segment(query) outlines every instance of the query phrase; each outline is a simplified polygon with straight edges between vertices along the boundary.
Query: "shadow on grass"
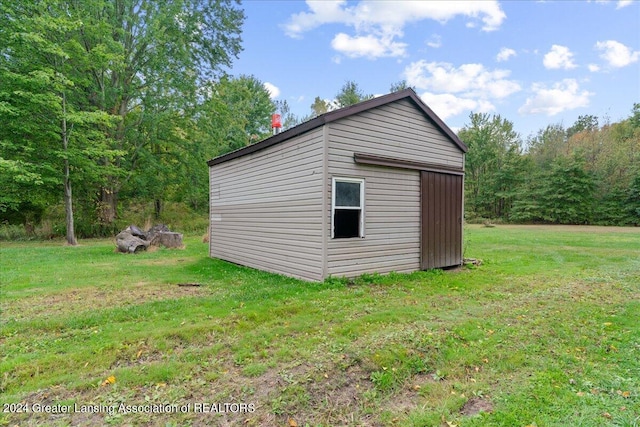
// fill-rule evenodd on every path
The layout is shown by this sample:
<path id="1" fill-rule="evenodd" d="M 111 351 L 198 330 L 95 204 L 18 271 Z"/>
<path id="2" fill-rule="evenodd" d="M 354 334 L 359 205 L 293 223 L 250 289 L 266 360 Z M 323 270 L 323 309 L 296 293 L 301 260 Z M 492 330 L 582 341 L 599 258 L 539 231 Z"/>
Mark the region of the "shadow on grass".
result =
<path id="1" fill-rule="evenodd" d="M 336 280 L 328 280 L 324 282 L 309 282 L 281 275 L 266 272 L 216 259 L 203 258 L 184 267 L 186 272 L 204 284 L 208 284 L 213 287 L 224 287 L 226 299 L 241 301 L 274 300 L 292 297 L 304 297 L 307 293 L 310 297 L 320 291 L 345 287 L 344 282 Z"/>

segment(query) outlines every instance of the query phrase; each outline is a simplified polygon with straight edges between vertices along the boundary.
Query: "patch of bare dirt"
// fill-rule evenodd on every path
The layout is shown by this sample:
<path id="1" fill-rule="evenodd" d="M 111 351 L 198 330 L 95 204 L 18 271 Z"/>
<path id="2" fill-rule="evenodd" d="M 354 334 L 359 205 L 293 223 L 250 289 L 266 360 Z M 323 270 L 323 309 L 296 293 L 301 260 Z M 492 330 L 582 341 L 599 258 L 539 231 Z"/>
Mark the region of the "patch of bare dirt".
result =
<path id="1" fill-rule="evenodd" d="M 476 415 L 481 412 L 485 412 L 490 413 L 493 411 L 493 404 L 487 399 L 479 397 L 473 397 L 466 402 L 461 409 L 460 413 L 465 416 L 471 416 Z"/>
<path id="2" fill-rule="evenodd" d="M 412 376 L 410 380 L 408 380 L 403 388 L 397 392 L 389 402 L 390 408 L 389 408 L 394 414 L 401 415 L 407 415 L 418 407 L 418 403 L 420 399 L 420 389 L 427 383 L 435 381 L 430 373 L 420 373 Z"/>
<path id="3" fill-rule="evenodd" d="M 254 377 L 243 376 L 240 368 L 225 363 L 224 370 L 225 374 L 192 394 L 189 399 L 194 401 L 226 399 L 230 401 L 251 403 L 255 405 L 255 412 L 244 414 L 229 414 L 216 418 L 216 425 L 240 426 L 289 425 L 292 419 L 297 425 L 344 425 L 377 426 L 376 417 L 361 410 L 366 404 L 363 394 L 373 388 L 368 374 L 362 367 L 355 365 L 342 369 L 336 366 L 318 365 L 302 362 L 270 369 L 261 375 Z M 212 418 L 198 416 L 193 419 L 193 426 L 210 425 Z"/>
<path id="4" fill-rule="evenodd" d="M 356 365 L 348 367 L 345 371 L 333 371 L 327 374 L 323 374 L 318 382 L 313 382 L 308 388 L 313 407 L 322 407 L 327 417 L 329 417 L 334 414 L 349 412 L 357 412 L 357 408 L 361 405 L 362 394 L 366 391 L 372 388 L 369 376 L 361 367 Z"/>

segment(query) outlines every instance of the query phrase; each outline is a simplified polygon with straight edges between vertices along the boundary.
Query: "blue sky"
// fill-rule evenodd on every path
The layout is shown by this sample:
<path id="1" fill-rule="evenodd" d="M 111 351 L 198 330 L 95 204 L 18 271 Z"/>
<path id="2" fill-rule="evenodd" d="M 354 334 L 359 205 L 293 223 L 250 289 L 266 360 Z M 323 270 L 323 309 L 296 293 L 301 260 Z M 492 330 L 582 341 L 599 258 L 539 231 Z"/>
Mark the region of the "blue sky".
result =
<path id="1" fill-rule="evenodd" d="M 243 2 L 246 18 L 243 30 L 243 51 L 234 63 L 231 75 L 252 74 L 266 84 L 274 99 L 287 100 L 294 114 L 304 116 L 310 113 L 310 106 L 316 96 L 331 101 L 347 80 L 355 80 L 364 92 L 377 95 L 388 93 L 392 83 L 405 79 L 429 106 L 455 131 L 467 124 L 470 111 L 498 114 L 514 123 L 516 130 L 525 138 L 550 124 L 572 125 L 579 115 L 591 114 L 599 117 L 602 125 L 607 119 L 613 122 L 628 117 L 634 102 L 640 102 L 640 1 L 315 1 L 249 1 Z"/>

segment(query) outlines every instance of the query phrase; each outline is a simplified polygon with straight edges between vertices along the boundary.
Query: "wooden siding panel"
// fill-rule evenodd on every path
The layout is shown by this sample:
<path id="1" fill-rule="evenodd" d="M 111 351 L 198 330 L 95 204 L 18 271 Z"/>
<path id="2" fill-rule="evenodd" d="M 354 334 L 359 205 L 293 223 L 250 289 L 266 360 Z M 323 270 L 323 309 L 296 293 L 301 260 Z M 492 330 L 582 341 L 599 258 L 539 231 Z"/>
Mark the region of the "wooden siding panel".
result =
<path id="1" fill-rule="evenodd" d="M 309 280 L 322 280 L 322 228 L 323 224 L 322 205 L 323 183 L 322 177 L 323 155 L 323 140 L 322 127 L 269 148 L 210 167 L 211 219 L 210 256 L 219 258 L 242 265 Z"/>

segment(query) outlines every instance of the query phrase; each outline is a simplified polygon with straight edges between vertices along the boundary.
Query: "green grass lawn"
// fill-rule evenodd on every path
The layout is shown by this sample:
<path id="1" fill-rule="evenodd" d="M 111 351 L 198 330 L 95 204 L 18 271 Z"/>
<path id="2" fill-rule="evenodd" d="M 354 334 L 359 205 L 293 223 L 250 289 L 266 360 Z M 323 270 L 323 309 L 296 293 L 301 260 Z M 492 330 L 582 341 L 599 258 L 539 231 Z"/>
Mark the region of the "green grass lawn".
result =
<path id="1" fill-rule="evenodd" d="M 0 425 L 191 425 L 276 426 L 640 426 L 640 229 L 591 227 L 467 226 L 465 230 L 465 256 L 483 259 L 481 267 L 409 274 L 369 275 L 350 281 L 335 279 L 320 283 L 307 283 L 207 258 L 207 245 L 188 237 L 184 251 L 163 249 L 135 255 L 116 254 L 111 240 L 82 241 L 78 248 L 59 243 L 1 243 L 0 393 L 1 401 Z"/>

